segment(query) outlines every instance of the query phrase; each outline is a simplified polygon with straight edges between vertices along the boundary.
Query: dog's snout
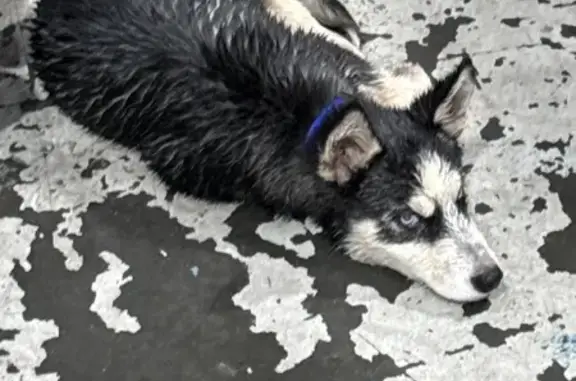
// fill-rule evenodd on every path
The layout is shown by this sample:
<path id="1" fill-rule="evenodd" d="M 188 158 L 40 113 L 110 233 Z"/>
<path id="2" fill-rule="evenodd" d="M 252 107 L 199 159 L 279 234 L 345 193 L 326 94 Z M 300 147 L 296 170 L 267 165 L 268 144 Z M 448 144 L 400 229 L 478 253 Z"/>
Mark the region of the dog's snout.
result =
<path id="1" fill-rule="evenodd" d="M 503 277 L 503 273 L 501 269 L 497 266 L 493 266 L 479 273 L 471 278 L 472 284 L 477 291 L 484 293 L 488 293 L 495 289 L 499 286 L 501 282 Z"/>

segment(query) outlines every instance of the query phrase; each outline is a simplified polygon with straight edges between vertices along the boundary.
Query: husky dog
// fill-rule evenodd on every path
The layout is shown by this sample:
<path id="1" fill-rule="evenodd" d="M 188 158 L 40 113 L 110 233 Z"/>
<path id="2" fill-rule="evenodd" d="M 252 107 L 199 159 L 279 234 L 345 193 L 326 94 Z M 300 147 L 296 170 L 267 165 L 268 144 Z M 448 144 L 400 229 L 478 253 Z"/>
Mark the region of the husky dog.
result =
<path id="1" fill-rule="evenodd" d="M 383 74 L 364 58 L 350 32 L 333 33 L 334 24 L 326 20 L 331 0 L 281 0 L 40 0 L 31 36 L 32 68 L 57 106 L 73 120 L 95 134 L 138 151 L 145 162 L 174 191 L 209 200 L 223 202 L 241 201 L 259 204 L 281 214 L 314 218 L 345 254 L 366 264 L 387 266 L 424 283 L 443 297 L 462 302 L 483 299 L 500 284 L 503 275 L 495 255 L 468 213 L 458 137 L 466 126 L 466 112 L 477 84 L 475 68 L 466 54 L 453 71 L 433 85 L 423 71 L 410 67 L 391 75 Z M 423 81 L 401 81 L 400 74 Z"/>

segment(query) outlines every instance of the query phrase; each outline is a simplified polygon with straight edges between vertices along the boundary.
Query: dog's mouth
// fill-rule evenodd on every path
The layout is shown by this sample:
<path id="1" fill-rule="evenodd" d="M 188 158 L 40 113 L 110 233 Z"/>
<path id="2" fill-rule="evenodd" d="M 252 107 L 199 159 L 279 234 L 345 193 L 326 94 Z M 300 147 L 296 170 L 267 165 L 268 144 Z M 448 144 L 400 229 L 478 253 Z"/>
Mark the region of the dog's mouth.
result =
<path id="1" fill-rule="evenodd" d="M 455 266 L 444 274 L 435 277 L 432 271 L 426 272 L 415 278 L 420 280 L 428 287 L 442 298 L 459 303 L 475 302 L 489 298 L 499 288 L 503 281 L 504 273 L 498 265 L 494 264 L 487 267 L 483 267 L 481 271 L 467 272 L 461 272 L 459 267 Z"/>

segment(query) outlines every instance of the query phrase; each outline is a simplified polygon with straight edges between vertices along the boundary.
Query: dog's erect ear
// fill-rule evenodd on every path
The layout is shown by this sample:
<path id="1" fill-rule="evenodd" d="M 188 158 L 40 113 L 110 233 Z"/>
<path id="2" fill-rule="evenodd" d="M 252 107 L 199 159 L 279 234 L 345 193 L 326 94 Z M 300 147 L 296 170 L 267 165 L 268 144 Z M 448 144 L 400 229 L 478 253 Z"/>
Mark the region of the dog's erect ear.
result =
<path id="1" fill-rule="evenodd" d="M 477 78 L 478 73 L 472 62 L 470 56 L 465 53 L 458 67 L 437 83 L 430 94 L 434 121 L 438 125 L 447 133 L 453 137 L 458 137 L 462 132 L 466 126 L 466 118 L 471 99 L 475 90 L 479 85 Z"/>
<path id="2" fill-rule="evenodd" d="M 368 122 L 362 111 L 355 110 L 351 110 L 342 119 L 327 137 L 325 145 L 319 160 L 318 174 L 327 181 L 334 182 L 341 186 L 347 183 L 353 176 L 358 171 L 368 166 L 372 159 L 383 150 L 381 145 L 371 130 Z"/>

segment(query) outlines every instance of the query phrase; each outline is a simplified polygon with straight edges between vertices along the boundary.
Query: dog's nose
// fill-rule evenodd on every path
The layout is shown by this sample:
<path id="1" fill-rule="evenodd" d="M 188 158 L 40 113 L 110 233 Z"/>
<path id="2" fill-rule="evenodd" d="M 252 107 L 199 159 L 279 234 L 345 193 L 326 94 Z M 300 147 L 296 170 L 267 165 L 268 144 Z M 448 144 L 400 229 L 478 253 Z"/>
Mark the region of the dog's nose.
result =
<path id="1" fill-rule="evenodd" d="M 471 280 L 472 284 L 477 291 L 484 293 L 488 293 L 498 287 L 502 280 L 503 276 L 503 272 L 498 266 L 494 266 L 472 277 Z"/>

